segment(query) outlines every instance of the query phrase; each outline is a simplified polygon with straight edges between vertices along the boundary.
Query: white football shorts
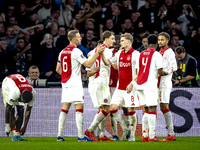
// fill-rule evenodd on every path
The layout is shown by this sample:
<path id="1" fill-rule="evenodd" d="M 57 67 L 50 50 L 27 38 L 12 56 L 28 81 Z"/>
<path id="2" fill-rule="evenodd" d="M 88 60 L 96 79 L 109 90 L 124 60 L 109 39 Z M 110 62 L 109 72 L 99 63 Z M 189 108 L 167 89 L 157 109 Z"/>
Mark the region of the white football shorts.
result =
<path id="1" fill-rule="evenodd" d="M 140 105 L 147 106 L 157 106 L 158 104 L 158 91 L 156 90 L 157 91 L 143 90 L 138 90 L 139 99 Z"/>
<path id="2" fill-rule="evenodd" d="M 110 91 L 111 99 L 113 95 L 116 88 L 117 87 L 109 87 Z"/>
<path id="3" fill-rule="evenodd" d="M 88 90 L 90 94 L 90 96 L 92 100 L 94 107 L 98 107 L 97 108 L 99 107 L 98 104 L 96 97 L 95 90 L 94 85 L 95 87 L 94 81 L 89 81 L 88 88 Z"/>
<path id="4" fill-rule="evenodd" d="M 169 105 L 170 98 L 171 88 L 159 88 L 158 91 L 158 102 L 161 103 L 168 103 Z"/>
<path id="5" fill-rule="evenodd" d="M 80 87 L 62 87 L 62 94 L 61 103 L 71 103 L 76 104 L 85 102 L 84 101 L 84 96 L 83 89 L 80 85 Z"/>
<path id="6" fill-rule="evenodd" d="M 137 93 L 135 92 L 127 93 L 127 91 L 126 90 L 122 90 L 116 89 L 113 95 L 111 102 L 111 104 L 117 104 L 118 106 L 127 107 L 139 107 L 139 103 Z"/>

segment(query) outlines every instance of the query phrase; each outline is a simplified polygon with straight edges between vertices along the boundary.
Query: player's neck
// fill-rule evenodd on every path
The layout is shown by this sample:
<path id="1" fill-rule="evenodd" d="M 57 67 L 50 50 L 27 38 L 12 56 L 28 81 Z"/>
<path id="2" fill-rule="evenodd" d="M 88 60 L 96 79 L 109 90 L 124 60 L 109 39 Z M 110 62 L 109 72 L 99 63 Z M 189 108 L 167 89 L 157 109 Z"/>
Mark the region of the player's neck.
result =
<path id="1" fill-rule="evenodd" d="M 69 46 L 70 45 L 72 45 L 76 47 L 78 46 L 73 42 L 70 42 Z"/>
<path id="2" fill-rule="evenodd" d="M 125 54 L 126 53 L 130 50 L 131 46 L 127 46 L 124 50 L 125 50 Z"/>
<path id="3" fill-rule="evenodd" d="M 160 49 L 161 50 L 165 49 L 168 45 L 165 46 Z"/>
<path id="4" fill-rule="evenodd" d="M 156 49 L 156 46 L 153 44 L 149 44 L 149 47 L 151 47 L 155 49 Z"/>
<path id="5" fill-rule="evenodd" d="M 104 44 L 109 48 L 107 43 L 104 41 L 103 44 Z"/>

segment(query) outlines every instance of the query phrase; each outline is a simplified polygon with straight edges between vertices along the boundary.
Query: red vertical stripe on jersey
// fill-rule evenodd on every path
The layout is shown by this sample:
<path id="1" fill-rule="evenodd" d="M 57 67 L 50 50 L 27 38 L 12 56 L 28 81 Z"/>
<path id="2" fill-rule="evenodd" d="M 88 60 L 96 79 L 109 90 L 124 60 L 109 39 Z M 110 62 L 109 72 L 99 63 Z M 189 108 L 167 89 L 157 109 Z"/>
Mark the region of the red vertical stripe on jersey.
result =
<path id="1" fill-rule="evenodd" d="M 62 73 L 61 75 L 62 83 L 66 83 L 70 78 L 72 73 L 72 66 L 71 57 L 71 53 L 75 47 L 76 46 L 70 45 L 69 45 L 62 51 L 60 60 L 61 62 L 60 61 L 61 65 Z"/>
<path id="2" fill-rule="evenodd" d="M 32 92 L 33 88 L 32 87 L 26 78 L 19 74 L 15 74 L 11 75 L 7 76 L 7 77 L 12 79 L 15 83 L 18 88 L 19 88 L 21 94 L 24 90 L 27 90 L 31 92 Z"/>
<path id="3" fill-rule="evenodd" d="M 120 90 L 126 90 L 126 88 L 131 81 L 133 80 L 132 77 L 132 54 L 135 50 L 131 47 L 129 51 L 126 54 L 125 51 L 123 51 L 120 53 L 119 60 L 118 68 L 119 74 L 119 79 L 118 83 L 119 81 L 118 88 Z"/>
<path id="4" fill-rule="evenodd" d="M 165 52 L 165 51 L 169 49 L 169 46 L 166 47 L 162 50 L 159 51 L 159 53 L 163 56 Z M 159 76 L 158 79 L 157 87 L 161 86 L 160 85 L 161 76 Z"/>
<path id="5" fill-rule="evenodd" d="M 149 48 L 141 53 L 139 59 L 139 71 L 138 75 L 137 84 L 140 85 L 146 82 L 148 79 L 150 68 L 150 66 L 153 54 L 154 54 L 155 50 L 154 48 L 149 47 Z"/>
<path id="6" fill-rule="evenodd" d="M 101 61 L 101 55 L 99 53 L 98 59 L 97 57 L 95 64 L 96 62 L 96 67 L 100 67 Z M 100 74 L 100 70 L 96 73 L 95 78 L 97 78 Z M 102 46 L 106 48 L 108 48 L 107 45 L 103 44 Z M 97 49 L 96 47 L 95 52 L 96 54 Z"/>
<path id="7" fill-rule="evenodd" d="M 117 86 L 118 76 L 118 70 L 114 69 L 111 65 L 110 72 L 110 76 L 109 87 L 116 87 Z M 116 52 L 114 48 L 112 52 L 113 56 L 114 56 Z"/>

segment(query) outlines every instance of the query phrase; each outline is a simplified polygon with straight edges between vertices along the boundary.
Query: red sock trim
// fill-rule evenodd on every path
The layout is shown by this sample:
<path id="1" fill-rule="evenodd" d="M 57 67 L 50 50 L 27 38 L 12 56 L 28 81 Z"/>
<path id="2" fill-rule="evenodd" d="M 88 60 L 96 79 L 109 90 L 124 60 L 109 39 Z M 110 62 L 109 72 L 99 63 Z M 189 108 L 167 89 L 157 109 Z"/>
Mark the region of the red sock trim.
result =
<path id="1" fill-rule="evenodd" d="M 152 114 L 157 115 L 157 112 L 150 112 L 147 114 Z"/>
<path id="2" fill-rule="evenodd" d="M 16 130 L 15 128 L 11 128 L 11 131 Z"/>
<path id="3" fill-rule="evenodd" d="M 14 129 L 17 131 L 15 132 L 20 132 L 20 130 L 18 129 Z"/>
<path id="4" fill-rule="evenodd" d="M 80 112 L 83 113 L 83 109 L 77 109 L 76 112 Z"/>
<path id="5" fill-rule="evenodd" d="M 135 112 L 129 112 L 129 115 L 133 115 L 137 112 L 133 111 Z"/>
<path id="6" fill-rule="evenodd" d="M 164 114 L 168 112 L 170 112 L 170 110 L 168 109 L 164 110 L 161 112 Z"/>
<path id="7" fill-rule="evenodd" d="M 109 111 L 113 114 L 115 113 L 119 110 L 117 108 L 116 110 Z"/>
<path id="8" fill-rule="evenodd" d="M 147 111 L 145 111 L 143 112 L 148 114 L 150 112 Z"/>
<path id="9" fill-rule="evenodd" d="M 106 116 L 109 114 L 103 110 L 100 111 Z"/>
<path id="10" fill-rule="evenodd" d="M 129 111 L 128 113 L 124 113 L 125 116 L 129 116 Z"/>
<path id="11" fill-rule="evenodd" d="M 60 111 L 63 112 L 67 114 L 68 114 L 68 111 L 67 111 L 63 109 Z"/>

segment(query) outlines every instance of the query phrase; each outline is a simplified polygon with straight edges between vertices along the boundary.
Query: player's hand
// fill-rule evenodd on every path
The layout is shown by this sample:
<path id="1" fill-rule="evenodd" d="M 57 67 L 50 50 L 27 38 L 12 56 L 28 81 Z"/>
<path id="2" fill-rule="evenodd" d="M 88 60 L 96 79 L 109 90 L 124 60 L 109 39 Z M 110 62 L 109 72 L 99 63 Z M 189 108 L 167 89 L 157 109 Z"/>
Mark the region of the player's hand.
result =
<path id="1" fill-rule="evenodd" d="M 102 44 L 98 44 L 97 48 L 97 52 L 100 54 L 105 50 L 105 46 L 104 48 Z"/>
<path id="2" fill-rule="evenodd" d="M 95 72 L 98 72 L 100 69 L 100 67 L 95 67 L 94 71 L 95 69 Z"/>
<path id="3" fill-rule="evenodd" d="M 126 91 L 127 89 L 127 93 L 130 93 L 133 89 L 133 84 L 131 83 L 127 86 Z"/>
<path id="4" fill-rule="evenodd" d="M 24 126 L 20 131 L 20 135 L 24 135 L 25 131 L 26 133 L 26 128 Z"/>
<path id="5" fill-rule="evenodd" d="M 173 86 L 174 85 L 175 85 L 179 84 L 179 80 L 172 79 L 174 82 Z"/>

